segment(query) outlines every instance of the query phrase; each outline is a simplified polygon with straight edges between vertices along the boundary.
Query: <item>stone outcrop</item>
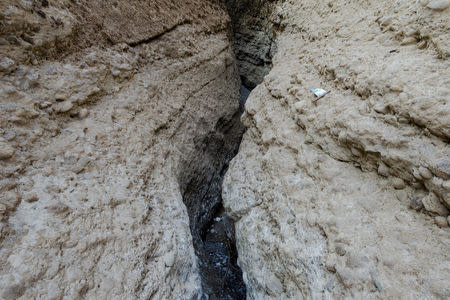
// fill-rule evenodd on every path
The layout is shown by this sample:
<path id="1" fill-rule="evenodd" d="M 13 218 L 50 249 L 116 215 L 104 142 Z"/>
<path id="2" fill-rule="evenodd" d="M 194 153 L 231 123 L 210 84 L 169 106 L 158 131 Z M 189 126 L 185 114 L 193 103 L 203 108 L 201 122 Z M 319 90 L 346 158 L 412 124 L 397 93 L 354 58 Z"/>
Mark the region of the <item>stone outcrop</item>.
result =
<path id="1" fill-rule="evenodd" d="M 248 299 L 320 299 L 324 298 L 387 299 L 429 299 L 450 297 L 450 227 L 450 110 L 449 101 L 450 5 L 449 0 L 383 1 L 187 0 L 118 1 L 114 0 L 0 0 L 0 299 L 236 299 L 246 293 Z M 310 90 L 318 87 L 330 92 L 318 100 Z M 243 130 L 240 119 L 247 129 L 238 150 Z M 247 89 L 253 89 L 245 104 Z"/>
<path id="2" fill-rule="evenodd" d="M 192 177 L 201 173 L 206 178 L 216 171 L 213 167 L 224 165 L 224 158 L 213 157 L 207 146 L 222 147 L 225 157 L 236 150 L 224 137 L 235 132 L 239 106 L 239 79 L 230 40 L 230 20 L 222 8 L 210 1 L 53 1 L 24 1 L 2 0 L 0 4 L 0 124 L 0 298 L 5 299 L 62 299 L 185 299 L 199 297 L 202 293 L 200 276 L 189 227 L 189 220 L 183 197 Z M 190 167 L 200 159 L 208 168 Z"/>
<path id="3" fill-rule="evenodd" d="M 450 269 L 448 216 L 450 205 L 450 154 L 448 143 L 450 135 L 449 70 L 450 10 L 446 7 L 449 1 L 278 1 L 272 9 L 277 17 L 276 53 L 272 60 L 272 70 L 249 96 L 242 119 L 247 129 L 238 154 L 232 162 L 224 180 L 223 193 L 225 208 L 236 221 L 236 234 L 240 265 L 243 270 L 249 298 L 253 299 L 392 298 L 448 298 L 450 294 L 449 273 Z M 331 92 L 317 101 L 311 90 L 319 87 Z M 243 67 L 241 73 L 251 69 Z"/>
<path id="4" fill-rule="evenodd" d="M 264 76 L 268 74 L 272 66 L 272 57 L 276 51 L 276 44 L 273 42 L 276 37 L 279 18 L 277 16 L 274 11 L 275 1 L 257 0 L 227 0 L 226 2 L 231 19 L 232 18 L 234 38 L 234 45 L 237 63 L 240 72 L 242 83 L 248 88 L 252 89 L 263 81 Z"/>

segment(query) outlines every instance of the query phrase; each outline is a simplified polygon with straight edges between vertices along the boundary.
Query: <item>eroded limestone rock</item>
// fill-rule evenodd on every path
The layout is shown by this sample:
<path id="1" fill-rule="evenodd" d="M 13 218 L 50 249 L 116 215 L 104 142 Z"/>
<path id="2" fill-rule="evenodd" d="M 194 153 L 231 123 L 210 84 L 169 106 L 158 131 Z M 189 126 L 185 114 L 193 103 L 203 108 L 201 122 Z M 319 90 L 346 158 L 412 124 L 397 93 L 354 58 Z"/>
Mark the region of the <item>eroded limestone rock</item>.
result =
<path id="1" fill-rule="evenodd" d="M 204 155 L 203 139 L 215 133 L 219 124 L 236 122 L 234 116 L 239 108 L 239 80 L 232 47 L 228 36 L 230 21 L 224 9 L 209 1 L 65 1 L 24 1 L 0 0 L 1 33 L 0 50 L 0 121 L 0 298 L 45 299 L 78 298 L 95 299 L 188 299 L 199 297 L 202 292 L 197 260 L 192 243 L 187 212 L 182 200 L 181 180 L 195 175 L 194 171 L 184 167 L 186 163 Z"/>
<path id="2" fill-rule="evenodd" d="M 242 119 L 247 129 L 238 154 L 231 164 L 224 181 L 223 196 L 226 210 L 235 218 L 239 263 L 243 270 L 250 299 L 393 298 L 447 298 L 450 290 L 448 279 L 450 233 L 444 221 L 447 216 L 449 168 L 450 107 L 448 103 L 449 53 L 448 9 L 439 11 L 426 8 L 428 3 L 382 1 L 370 2 L 340 1 L 278 1 L 273 9 L 284 17 L 275 41 L 278 50 L 272 60 L 273 67 L 262 83 L 253 90 L 246 104 Z M 317 101 L 311 92 L 312 88 L 322 88 L 331 92 Z"/>

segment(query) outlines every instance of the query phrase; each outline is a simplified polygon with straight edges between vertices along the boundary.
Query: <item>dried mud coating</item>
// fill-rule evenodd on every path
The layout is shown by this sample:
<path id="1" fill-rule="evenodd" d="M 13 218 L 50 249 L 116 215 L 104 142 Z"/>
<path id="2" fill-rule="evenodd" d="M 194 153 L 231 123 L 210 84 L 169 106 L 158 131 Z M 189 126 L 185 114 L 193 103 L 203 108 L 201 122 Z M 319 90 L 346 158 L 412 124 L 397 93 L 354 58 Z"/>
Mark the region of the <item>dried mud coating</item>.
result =
<path id="1" fill-rule="evenodd" d="M 230 21 L 225 10 L 208 1 L 12 1 L 0 1 L 0 175 L 0 298 L 5 299 L 194 299 L 202 295 L 200 275 L 189 226 L 189 217 L 181 195 L 189 179 L 197 174 L 186 165 L 205 156 L 204 141 L 213 134 L 220 141 L 223 136 L 223 124 L 237 124 L 236 113 L 239 109 L 239 80 L 229 35 Z M 227 149 L 228 140 L 222 140 L 223 149 Z M 211 169 L 204 169 L 205 176 L 211 175 Z"/>
<path id="2" fill-rule="evenodd" d="M 266 19 L 271 23 L 277 51 L 273 58 L 270 72 L 250 94 L 242 120 L 247 128 L 238 155 L 232 162 L 224 180 L 223 195 L 225 208 L 236 220 L 237 249 L 247 288 L 247 296 L 252 299 L 298 299 L 345 298 L 368 299 L 405 298 L 448 298 L 450 294 L 449 230 L 444 221 L 449 213 L 450 150 L 448 144 L 450 133 L 450 111 L 449 32 L 450 10 L 446 1 L 278 1 Z M 321 88 L 331 92 L 317 102 L 309 89 Z"/>

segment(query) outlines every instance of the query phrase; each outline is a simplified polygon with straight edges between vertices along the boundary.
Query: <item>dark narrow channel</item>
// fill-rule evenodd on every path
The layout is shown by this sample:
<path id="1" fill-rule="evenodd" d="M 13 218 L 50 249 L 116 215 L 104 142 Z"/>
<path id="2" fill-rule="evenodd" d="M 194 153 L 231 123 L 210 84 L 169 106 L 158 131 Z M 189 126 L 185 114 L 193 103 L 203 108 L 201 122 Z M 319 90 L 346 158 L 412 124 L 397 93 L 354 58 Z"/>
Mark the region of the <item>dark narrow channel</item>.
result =
<path id="1" fill-rule="evenodd" d="M 246 289 L 242 276 L 242 272 L 237 263 L 238 256 L 235 237 L 234 223 L 227 215 L 223 207 L 221 194 L 223 178 L 228 168 L 228 164 L 237 153 L 244 130 L 240 120 L 245 102 L 250 92 L 247 88 L 241 87 L 240 109 L 229 120 L 221 119 L 216 125 L 215 131 L 209 134 L 197 143 L 199 147 L 198 151 L 204 155 L 188 163 L 184 174 L 189 174 L 189 178 L 183 186 L 183 200 L 187 208 L 190 221 L 190 227 L 195 251 L 198 258 L 203 291 L 202 299 L 246 299 Z"/>
<path id="2" fill-rule="evenodd" d="M 271 14 L 275 1 L 245 0 L 218 0 L 226 6 L 232 21 L 233 42 L 236 61 L 242 84 L 240 91 L 240 110 L 235 113 L 233 117 L 219 120 L 214 131 L 206 135 L 202 140 L 195 143 L 199 147 L 198 152 L 202 154 L 187 163 L 183 172 L 184 179 L 180 181 L 183 194 L 183 199 L 189 215 L 191 232 L 195 251 L 199 262 L 199 267 L 202 283 L 202 292 L 201 299 L 246 299 L 246 287 L 243 280 L 242 271 L 237 263 L 238 255 L 236 245 L 234 223 L 227 215 L 223 207 L 221 194 L 223 178 L 228 168 L 228 164 L 237 153 L 245 129 L 239 120 L 244 110 L 245 103 L 252 89 L 263 81 L 264 76 L 268 74 L 272 65 L 272 58 L 276 50 L 271 23 L 267 19 Z"/>

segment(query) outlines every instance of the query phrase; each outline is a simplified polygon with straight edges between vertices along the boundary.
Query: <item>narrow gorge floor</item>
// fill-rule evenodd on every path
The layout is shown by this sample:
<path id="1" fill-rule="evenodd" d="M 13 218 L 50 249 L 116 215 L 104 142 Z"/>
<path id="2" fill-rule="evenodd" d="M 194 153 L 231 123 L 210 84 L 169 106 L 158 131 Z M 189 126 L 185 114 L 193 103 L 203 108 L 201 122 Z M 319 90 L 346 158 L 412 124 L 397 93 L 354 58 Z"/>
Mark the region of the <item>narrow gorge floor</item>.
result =
<path id="1" fill-rule="evenodd" d="M 237 264 L 237 259 L 238 255 L 235 243 L 236 243 L 233 221 L 227 216 L 221 204 L 220 205 L 212 221 L 205 230 L 202 236 L 202 245 L 197 245 L 196 249 L 200 262 L 200 267 L 205 295 L 207 295 L 212 299 L 245 299 L 246 289 L 242 276 L 242 272 L 240 268 Z"/>

